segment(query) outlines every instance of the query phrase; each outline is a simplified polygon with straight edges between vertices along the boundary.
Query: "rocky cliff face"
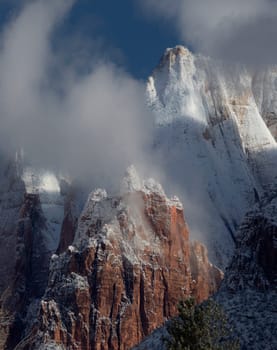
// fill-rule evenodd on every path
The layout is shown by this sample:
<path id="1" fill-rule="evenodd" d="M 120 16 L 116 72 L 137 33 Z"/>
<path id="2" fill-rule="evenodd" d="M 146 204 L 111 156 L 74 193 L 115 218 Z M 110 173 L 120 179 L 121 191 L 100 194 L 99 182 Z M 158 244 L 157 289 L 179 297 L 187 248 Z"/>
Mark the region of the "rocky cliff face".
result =
<path id="1" fill-rule="evenodd" d="M 141 182 L 135 173 L 134 169 L 130 167 L 128 175 L 123 181 L 122 196 L 110 197 L 102 190 L 98 190 L 91 195 L 80 218 L 73 244 L 63 253 L 52 257 L 47 290 L 40 304 L 38 321 L 18 349 L 38 349 L 41 345 L 53 344 L 69 349 L 129 349 L 165 321 L 176 314 L 176 308 L 179 300 L 193 294 L 199 302 L 206 298 L 217 290 L 222 278 L 222 272 L 208 262 L 206 249 L 199 243 L 190 244 L 188 228 L 183 218 L 183 207 L 177 198 L 168 199 L 160 186 L 152 180 Z"/>
<path id="2" fill-rule="evenodd" d="M 217 300 L 223 305 L 230 318 L 233 322 L 234 328 L 241 341 L 243 348 L 259 350 L 264 349 L 270 350 L 277 347 L 276 337 L 277 329 L 276 323 L 277 295 L 277 247 L 276 243 L 277 239 L 277 191 L 272 189 L 246 216 L 240 228 L 238 235 L 238 244 L 232 261 L 226 272 L 226 276 L 221 288 L 217 296 Z"/>
<path id="3" fill-rule="evenodd" d="M 0 273 L 0 349 L 13 349 L 25 332 L 27 312 L 44 293 L 47 283 L 50 258 L 57 247 L 59 241 L 61 222 L 63 215 L 63 197 L 57 187 L 58 182 L 56 178 L 48 172 L 37 173 L 29 168 L 23 168 L 21 157 L 17 154 L 15 159 L 1 159 L 1 170 L 0 231 L 0 258 L 1 262 Z"/>
<path id="4" fill-rule="evenodd" d="M 0 239 L 1 243 L 0 252 L 0 294 L 9 286 L 15 267 L 15 260 L 10 258 L 16 255 L 16 245 L 14 244 L 16 240 L 16 225 L 20 215 L 20 209 L 24 201 L 25 187 L 20 175 L 20 170 L 15 162 L 9 159 L 1 159 L 0 162 L 0 217 Z"/>
<path id="5" fill-rule="evenodd" d="M 237 229 L 246 212 L 258 199 L 277 174 L 276 164 L 277 154 L 276 143 L 265 122 L 274 129 L 276 125 L 276 88 L 275 83 L 276 73 L 273 67 L 266 72 L 254 74 L 245 68 L 238 65 L 227 65 L 199 55 L 194 55 L 182 46 L 167 50 L 161 60 L 160 64 L 154 71 L 147 84 L 147 100 L 154 113 L 156 129 L 154 143 L 155 164 L 159 164 L 165 174 L 168 188 L 173 184 L 183 202 L 189 202 L 186 213 L 192 236 L 205 242 L 213 260 L 223 266 L 227 264 L 235 246 Z"/>
<path id="6" fill-rule="evenodd" d="M 20 217 L 20 209 L 24 201 L 24 197 L 25 189 L 24 184 L 20 177 L 20 169 L 17 167 L 15 162 L 7 159 L 1 159 L 1 170 L 0 179 L 1 183 L 0 190 L 0 252 L 0 349 L 4 348 L 5 341 L 8 335 L 8 329 L 11 322 L 11 313 L 7 309 L 3 307 L 3 300 L 6 296 L 2 293 L 8 294 L 12 284 L 16 270 L 17 240 L 17 223 Z"/>
<path id="7" fill-rule="evenodd" d="M 225 275 L 219 291 L 215 296 L 216 301 L 224 308 L 226 312 L 232 327 L 241 344 L 241 349 L 266 350 L 271 350 L 276 349 L 277 345 L 276 338 L 277 330 L 276 321 L 277 299 L 277 264 L 276 260 L 277 256 L 276 246 L 277 223 L 276 219 L 277 215 L 277 191 L 272 188 L 247 214 L 240 227 L 237 236 L 237 246 L 230 264 L 226 270 Z M 134 349 L 139 350 L 167 350 L 163 340 L 168 334 L 165 327 L 161 327 L 144 340 Z"/>
<path id="8" fill-rule="evenodd" d="M 231 291 L 235 291 L 242 290 L 248 287 L 263 291 L 277 286 L 277 247 L 276 243 L 277 239 L 277 193 L 273 191 L 268 194 L 256 205 L 254 209 L 247 214 L 240 228 L 238 243 L 234 257 L 227 271 L 224 286 Z"/>
<path id="9" fill-rule="evenodd" d="M 11 281 L 1 296 L 1 313 L 5 320 L 0 326 L 1 338 L 5 345 L 8 349 L 13 349 L 20 339 L 25 326 L 24 321 L 24 316 L 30 303 L 35 299 L 42 296 L 46 286 L 49 261 L 49 255 L 45 249 L 43 240 L 41 240 L 41 234 L 45 226 L 45 220 L 42 214 L 39 196 L 34 194 L 25 194 L 24 200 L 19 212 L 19 217 L 14 231 L 15 237 L 14 245 L 16 252 L 12 259 L 14 262 L 14 270 L 10 277 Z"/>

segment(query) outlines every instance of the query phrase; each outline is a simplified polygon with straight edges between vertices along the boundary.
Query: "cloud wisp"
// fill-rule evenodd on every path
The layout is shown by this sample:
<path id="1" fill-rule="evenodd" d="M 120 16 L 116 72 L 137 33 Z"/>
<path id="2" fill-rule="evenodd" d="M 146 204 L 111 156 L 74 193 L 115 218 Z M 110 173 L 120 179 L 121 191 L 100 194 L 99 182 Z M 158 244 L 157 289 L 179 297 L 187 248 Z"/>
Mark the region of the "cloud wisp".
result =
<path id="1" fill-rule="evenodd" d="M 56 30 L 70 10 L 74 2 L 65 0 L 59 1 L 53 0 L 45 1 L 40 0 L 27 3 L 16 17 L 6 25 L 1 35 L 0 68 L 0 114 L 1 118 L 0 145 L 2 152 L 22 148 L 32 163 L 67 172 L 75 177 L 88 177 L 92 182 L 94 177 L 104 184 L 113 182 L 123 172 L 128 163 L 135 160 L 139 163 L 144 161 L 144 151 L 149 139 L 151 121 L 144 103 L 144 84 L 134 79 L 122 69 L 106 59 L 99 60 L 99 52 L 96 52 L 97 60 L 92 61 L 86 73 L 81 74 L 72 61 L 67 66 L 64 59 L 67 54 L 65 47 L 53 49 L 52 40 Z"/>
<path id="2" fill-rule="evenodd" d="M 200 51 L 213 56 L 250 63 L 273 63 L 277 62 L 277 47 L 276 43 L 277 31 L 277 5 L 275 1 L 269 0 L 173 0 L 143 0 L 142 2 L 138 2 L 149 16 L 155 16 L 171 22 L 175 27 L 179 34 L 181 40 L 185 43 L 192 46 L 196 51 Z"/>

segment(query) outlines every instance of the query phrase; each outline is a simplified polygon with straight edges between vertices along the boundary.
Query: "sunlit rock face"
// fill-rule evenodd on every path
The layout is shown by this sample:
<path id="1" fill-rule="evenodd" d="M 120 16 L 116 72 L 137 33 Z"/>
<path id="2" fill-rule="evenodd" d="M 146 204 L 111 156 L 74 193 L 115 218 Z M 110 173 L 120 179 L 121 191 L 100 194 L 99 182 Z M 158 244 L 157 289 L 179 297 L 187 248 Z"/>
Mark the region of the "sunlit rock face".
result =
<path id="1" fill-rule="evenodd" d="M 122 184 L 121 195 L 116 197 L 109 197 L 104 190 L 98 190 L 91 194 L 80 218 L 73 243 L 63 254 L 52 256 L 48 286 L 40 305 L 39 314 L 39 331 L 35 327 L 35 334 L 28 343 L 29 349 L 36 349 L 42 344 L 54 343 L 69 349 L 129 349 L 156 328 L 162 325 L 164 321 L 176 315 L 178 301 L 193 294 L 199 302 L 208 297 L 216 291 L 223 277 L 221 271 L 208 262 L 206 249 L 199 243 L 190 244 L 188 228 L 183 216 L 183 208 L 178 198 L 168 199 L 164 193 L 162 187 L 153 180 L 141 181 L 131 166 Z"/>
<path id="2" fill-rule="evenodd" d="M 276 123 L 275 103 L 277 91 L 275 82 L 276 70 L 270 69 L 265 73 L 254 73 L 238 65 L 227 65 L 199 55 L 194 55 L 185 48 L 178 46 L 166 51 L 159 65 L 154 71 L 147 84 L 147 98 L 149 107 L 153 110 L 156 128 L 154 140 L 154 153 L 155 163 L 164 173 L 166 188 L 176 190 L 185 205 L 187 218 L 192 236 L 205 242 L 212 260 L 223 266 L 227 265 L 235 246 L 237 229 L 246 212 L 259 198 L 265 189 L 275 180 L 277 173 L 277 150 L 274 130 Z M 267 126 L 271 127 L 272 134 Z"/>
<path id="3" fill-rule="evenodd" d="M 277 348 L 276 334 L 277 332 L 276 317 L 277 301 L 277 231 L 277 193 L 276 189 L 272 188 L 246 215 L 237 233 L 237 246 L 230 264 L 225 272 L 225 276 L 218 292 L 214 297 L 217 302 L 224 308 L 230 322 L 230 328 L 233 328 L 234 334 L 240 341 L 241 349 L 247 349 L 260 350 L 264 349 L 269 350 Z M 165 327 L 161 327 L 144 340 L 136 347 L 132 350 L 166 350 L 166 345 L 163 339 L 169 336 Z"/>

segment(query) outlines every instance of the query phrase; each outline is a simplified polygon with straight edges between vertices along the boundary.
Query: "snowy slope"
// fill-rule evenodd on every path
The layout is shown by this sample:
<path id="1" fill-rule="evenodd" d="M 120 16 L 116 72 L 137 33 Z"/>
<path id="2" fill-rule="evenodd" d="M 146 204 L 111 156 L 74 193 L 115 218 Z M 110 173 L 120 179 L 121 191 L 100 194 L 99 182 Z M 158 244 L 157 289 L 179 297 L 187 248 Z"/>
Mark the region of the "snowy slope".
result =
<path id="1" fill-rule="evenodd" d="M 256 102 L 260 112 L 267 124 L 273 136 L 277 139 L 277 66 L 273 66 L 263 70 L 256 72 L 253 77 L 252 87 Z"/>
<path id="2" fill-rule="evenodd" d="M 233 251 L 236 230 L 245 212 L 258 198 L 266 187 L 273 182 L 277 174 L 276 159 L 276 143 L 261 115 L 252 90 L 252 76 L 245 68 L 237 66 L 225 67 L 222 63 L 200 56 L 195 56 L 186 49 L 179 46 L 173 49 L 167 49 L 159 65 L 148 80 L 147 89 L 147 101 L 155 116 L 156 133 L 154 143 L 154 158 L 157 166 L 165 175 L 166 190 L 171 190 L 180 195 L 192 234 L 195 238 L 203 241 L 208 247 L 211 259 L 222 266 L 225 266 Z"/>

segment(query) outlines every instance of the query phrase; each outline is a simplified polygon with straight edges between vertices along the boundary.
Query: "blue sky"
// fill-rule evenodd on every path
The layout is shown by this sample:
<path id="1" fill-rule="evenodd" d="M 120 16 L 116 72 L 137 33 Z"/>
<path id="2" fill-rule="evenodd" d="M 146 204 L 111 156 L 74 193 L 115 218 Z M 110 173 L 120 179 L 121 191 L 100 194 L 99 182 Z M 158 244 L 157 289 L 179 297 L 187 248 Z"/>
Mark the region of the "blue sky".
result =
<path id="1" fill-rule="evenodd" d="M 277 63 L 277 46 L 273 44 L 277 34 L 277 1 L 265 0 L 212 0 L 123 0 L 116 1 L 100 0 L 76 0 L 72 10 L 65 20 L 60 42 L 67 41 L 77 37 L 82 40 L 88 54 L 95 41 L 102 41 L 102 47 L 108 48 L 107 54 L 113 53 L 115 57 L 135 78 L 144 79 L 149 75 L 158 62 L 160 57 L 166 48 L 181 44 L 188 46 L 196 52 L 202 52 L 211 56 L 217 56 L 222 59 L 229 59 L 246 63 Z M 0 26 L 14 13 L 14 8 L 32 0 L 0 0 Z M 146 16 L 139 9 L 139 3 L 150 15 Z"/>
<path id="2" fill-rule="evenodd" d="M 61 168 L 81 176 L 80 172 L 87 176 L 91 173 L 99 179 L 101 174 L 111 176 L 116 168 L 119 174 L 134 159 L 143 164 L 148 155 L 145 149 L 151 140 L 151 112 L 145 107 L 145 81 L 157 64 L 165 49 L 183 43 L 192 43 L 195 52 L 206 52 L 224 57 L 236 54 L 239 60 L 265 62 L 265 58 L 277 61 L 277 46 L 271 44 L 277 36 L 269 37 L 268 33 L 277 33 L 277 6 L 273 8 L 268 0 L 244 0 L 242 7 L 241 0 L 165 0 L 121 0 L 117 1 L 97 0 L 77 0 L 70 12 L 71 0 L 0 0 L 0 80 L 0 113 L 1 117 L 0 148 L 7 150 L 23 148 L 33 162 L 55 168 Z M 140 3 L 150 16 L 142 13 L 134 6 Z M 3 32 L 4 23 L 10 23 Z"/>
<path id="3" fill-rule="evenodd" d="M 144 27 L 147 23 L 137 16 L 132 7 L 122 2 L 120 7 L 113 5 L 107 9 L 102 2 L 91 3 L 83 0 L 76 2 L 70 13 L 70 0 L 42 0 L 13 2 L 16 6 L 26 3 L 18 9 L 0 0 L 0 13 L 2 26 L 0 41 L 0 112 L 1 118 L 0 141 L 0 150 L 9 153 L 16 149 L 22 148 L 32 164 L 64 173 L 89 183 L 89 186 L 118 186 L 120 179 L 129 163 L 144 164 L 148 155 L 146 150 L 152 139 L 152 116 L 145 103 L 145 78 L 150 75 L 167 45 L 156 39 L 157 25 L 146 31 Z"/>
<path id="4" fill-rule="evenodd" d="M 84 42 L 88 50 L 90 42 L 101 40 L 102 45 L 109 48 L 108 52 L 113 52 L 117 59 L 125 69 L 138 79 L 145 79 L 151 72 L 158 62 L 165 49 L 179 44 L 177 33 L 169 23 L 155 19 L 150 20 L 143 15 L 135 4 L 135 0 L 122 0 L 118 1 L 98 0 L 78 0 L 67 17 L 62 29 L 60 32 L 64 36 L 72 37 L 77 36 L 84 39 Z M 0 20 L 2 24 L 15 13 L 15 8 L 11 1 L 0 1 Z M 59 37 L 63 41 L 64 37 Z"/>
<path id="5" fill-rule="evenodd" d="M 122 0 L 118 1 L 102 0 L 90 1 L 92 0 L 79 0 L 71 12 L 69 20 L 73 30 L 83 32 L 87 36 L 91 35 L 92 38 L 100 38 L 105 41 L 107 45 L 111 45 L 114 49 L 119 49 L 123 55 L 123 61 L 126 69 L 132 73 L 136 78 L 144 78 L 148 76 L 157 63 L 165 48 L 173 46 L 178 43 L 177 35 L 172 28 L 167 27 L 165 22 L 155 21 L 151 21 L 147 19 L 140 13 L 132 0 Z"/>

